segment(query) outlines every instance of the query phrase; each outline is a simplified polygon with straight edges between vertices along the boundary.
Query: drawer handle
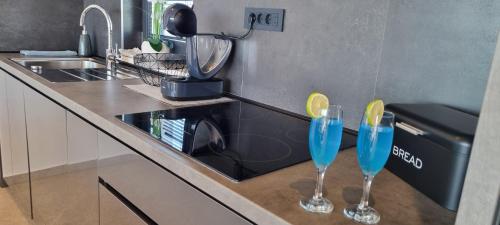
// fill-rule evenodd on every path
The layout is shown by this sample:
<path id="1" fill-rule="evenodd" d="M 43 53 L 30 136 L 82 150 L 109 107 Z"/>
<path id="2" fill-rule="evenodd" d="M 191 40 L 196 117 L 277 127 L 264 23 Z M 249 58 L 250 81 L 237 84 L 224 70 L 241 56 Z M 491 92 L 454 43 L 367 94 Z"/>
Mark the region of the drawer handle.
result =
<path id="1" fill-rule="evenodd" d="M 417 136 L 426 134 L 425 133 L 425 132 L 417 128 L 403 122 L 396 122 L 396 127 L 397 127 L 403 130 L 407 131 L 407 132 Z"/>

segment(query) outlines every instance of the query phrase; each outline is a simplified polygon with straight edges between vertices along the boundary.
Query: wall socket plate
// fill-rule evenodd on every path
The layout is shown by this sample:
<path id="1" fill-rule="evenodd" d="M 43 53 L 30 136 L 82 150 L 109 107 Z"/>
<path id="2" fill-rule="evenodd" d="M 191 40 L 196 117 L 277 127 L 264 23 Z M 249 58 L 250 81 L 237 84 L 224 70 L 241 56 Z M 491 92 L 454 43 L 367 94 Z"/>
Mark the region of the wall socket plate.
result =
<path id="1" fill-rule="evenodd" d="M 279 32 L 283 32 L 284 17 L 285 9 L 261 8 L 252 8 L 246 7 L 245 10 L 244 24 L 244 28 L 250 29 L 250 16 L 252 13 L 256 16 L 256 20 L 253 27 L 256 30 L 275 31 Z"/>

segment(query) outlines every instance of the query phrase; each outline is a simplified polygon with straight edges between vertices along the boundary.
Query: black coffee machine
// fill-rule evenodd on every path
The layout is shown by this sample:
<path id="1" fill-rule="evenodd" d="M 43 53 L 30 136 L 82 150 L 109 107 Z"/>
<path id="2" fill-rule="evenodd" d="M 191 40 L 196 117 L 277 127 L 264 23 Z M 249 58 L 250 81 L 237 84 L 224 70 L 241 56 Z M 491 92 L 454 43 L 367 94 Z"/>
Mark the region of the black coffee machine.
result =
<path id="1" fill-rule="evenodd" d="M 163 26 L 169 33 L 177 36 L 186 38 L 186 62 L 188 69 L 189 76 L 187 78 L 165 79 L 161 80 L 161 90 L 163 97 L 172 100 L 195 100 L 216 98 L 221 96 L 223 91 L 223 80 L 214 77 L 222 68 L 229 57 L 232 49 L 233 43 L 230 39 L 220 35 L 202 34 L 197 34 L 197 25 L 196 16 L 192 8 L 182 4 L 173 4 L 166 9 L 163 16 Z"/>

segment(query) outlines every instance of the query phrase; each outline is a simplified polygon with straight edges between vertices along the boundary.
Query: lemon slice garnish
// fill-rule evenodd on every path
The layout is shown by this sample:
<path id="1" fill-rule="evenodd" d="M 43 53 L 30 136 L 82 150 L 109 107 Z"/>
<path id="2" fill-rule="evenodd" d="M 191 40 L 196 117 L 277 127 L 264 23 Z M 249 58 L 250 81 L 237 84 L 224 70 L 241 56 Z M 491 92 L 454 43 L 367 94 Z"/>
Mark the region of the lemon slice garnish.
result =
<path id="1" fill-rule="evenodd" d="M 312 92 L 309 96 L 307 100 L 306 107 L 306 111 L 309 116 L 313 118 L 317 118 L 321 116 L 321 112 L 323 109 L 327 109 L 329 105 L 329 101 L 328 97 L 323 94 L 316 92 Z"/>
<path id="2" fill-rule="evenodd" d="M 365 116 L 367 117 L 367 121 L 370 126 L 374 126 L 379 125 L 381 121 L 384 113 L 384 104 L 382 100 L 378 99 L 371 101 L 367 106 L 365 112 Z"/>

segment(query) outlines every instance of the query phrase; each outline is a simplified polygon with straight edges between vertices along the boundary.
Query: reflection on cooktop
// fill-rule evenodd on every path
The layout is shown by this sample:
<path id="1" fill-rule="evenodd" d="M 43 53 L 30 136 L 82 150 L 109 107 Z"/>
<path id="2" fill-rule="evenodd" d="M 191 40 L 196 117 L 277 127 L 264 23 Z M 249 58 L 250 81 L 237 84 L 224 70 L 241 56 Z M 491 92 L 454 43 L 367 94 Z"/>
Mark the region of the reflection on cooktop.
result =
<path id="1" fill-rule="evenodd" d="M 189 155 L 197 160 L 234 180 L 239 181 L 250 178 L 299 163 L 310 159 L 308 148 L 308 133 L 309 121 L 260 106 L 239 101 L 234 102 L 150 112 L 121 115 L 116 117 L 124 122 L 145 132 L 151 136 L 177 150 Z M 355 145 L 355 136 L 344 132 L 341 150 Z"/>

